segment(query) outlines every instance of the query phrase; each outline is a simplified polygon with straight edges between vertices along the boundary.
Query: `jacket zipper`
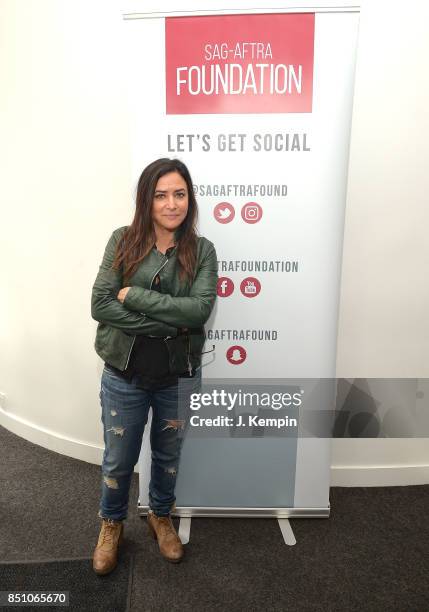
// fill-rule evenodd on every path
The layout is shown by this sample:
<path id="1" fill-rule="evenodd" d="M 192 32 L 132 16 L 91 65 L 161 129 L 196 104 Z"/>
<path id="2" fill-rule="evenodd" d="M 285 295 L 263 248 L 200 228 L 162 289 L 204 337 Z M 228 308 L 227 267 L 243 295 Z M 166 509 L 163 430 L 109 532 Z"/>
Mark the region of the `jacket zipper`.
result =
<path id="1" fill-rule="evenodd" d="M 150 288 L 151 290 L 152 288 L 153 282 L 157 274 L 164 268 L 168 261 L 168 257 L 166 257 L 166 259 L 162 265 L 154 274 L 151 281 Z"/>
<path id="2" fill-rule="evenodd" d="M 159 273 L 165 266 L 168 262 L 168 257 L 166 257 L 166 259 L 162 265 L 158 270 L 156 270 L 152 278 L 150 285 L 150 289 L 152 289 L 152 286 L 155 278 Z M 170 336 L 167 336 L 167 338 L 170 338 Z"/>
<path id="3" fill-rule="evenodd" d="M 187 354 L 188 372 L 190 377 L 192 374 L 192 367 L 190 361 L 190 339 L 189 334 L 188 332 L 187 339 L 187 343 L 188 347 Z M 155 278 L 157 274 L 161 271 L 168 261 L 169 258 L 167 256 L 166 260 L 158 271 L 156 271 L 152 279 L 150 287 L 152 288 L 152 285 Z M 172 336 L 168 336 L 164 338 L 164 341 L 168 340 Z"/>
<path id="4" fill-rule="evenodd" d="M 128 355 L 126 363 L 124 370 L 126 370 L 127 369 L 130 358 L 131 352 L 135 342 L 136 338 L 136 336 L 134 336 L 133 339 Z"/>
<path id="5" fill-rule="evenodd" d="M 191 376 L 192 372 L 192 367 L 190 361 L 190 338 L 188 333 L 187 339 L 187 343 L 188 347 L 187 356 L 188 368 L 189 376 Z M 163 264 L 154 274 L 151 281 L 150 287 L 152 290 L 152 285 L 155 278 L 158 273 L 164 268 L 170 258 L 167 257 Z M 164 338 L 164 341 L 168 340 L 172 336 L 168 336 Z"/>
<path id="6" fill-rule="evenodd" d="M 188 349 L 187 353 L 188 369 L 189 375 L 191 378 L 192 374 L 192 367 L 190 361 L 190 339 L 189 332 L 187 338 Z"/>
<path id="7" fill-rule="evenodd" d="M 162 265 L 154 274 L 151 281 L 150 285 L 150 289 L 152 289 L 153 282 L 156 276 L 165 266 L 168 261 L 168 256 Z M 125 371 L 127 367 L 129 362 L 132 350 L 133 347 L 136 339 L 136 336 L 134 336 L 128 355 L 125 367 Z"/>

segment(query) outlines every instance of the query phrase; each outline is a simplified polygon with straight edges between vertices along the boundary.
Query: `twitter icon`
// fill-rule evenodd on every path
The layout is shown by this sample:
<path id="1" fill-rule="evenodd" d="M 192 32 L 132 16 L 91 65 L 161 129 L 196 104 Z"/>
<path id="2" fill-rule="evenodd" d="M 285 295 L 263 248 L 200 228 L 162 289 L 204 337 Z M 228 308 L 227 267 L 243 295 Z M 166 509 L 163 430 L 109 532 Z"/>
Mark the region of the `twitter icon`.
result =
<path id="1" fill-rule="evenodd" d="M 227 202 L 221 202 L 215 206 L 213 211 L 214 217 L 219 223 L 225 224 L 230 222 L 234 219 L 235 215 L 235 210 L 233 206 Z"/>

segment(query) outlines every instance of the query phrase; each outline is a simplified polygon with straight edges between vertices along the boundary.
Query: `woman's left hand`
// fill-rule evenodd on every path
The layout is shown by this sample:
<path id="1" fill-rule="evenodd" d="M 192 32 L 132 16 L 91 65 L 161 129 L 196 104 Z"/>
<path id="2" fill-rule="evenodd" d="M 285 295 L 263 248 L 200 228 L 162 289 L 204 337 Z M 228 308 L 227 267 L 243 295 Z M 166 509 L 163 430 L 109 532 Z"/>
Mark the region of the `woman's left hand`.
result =
<path id="1" fill-rule="evenodd" d="M 125 287 L 120 290 L 117 296 L 117 299 L 122 303 L 123 303 L 128 292 L 131 287 Z"/>

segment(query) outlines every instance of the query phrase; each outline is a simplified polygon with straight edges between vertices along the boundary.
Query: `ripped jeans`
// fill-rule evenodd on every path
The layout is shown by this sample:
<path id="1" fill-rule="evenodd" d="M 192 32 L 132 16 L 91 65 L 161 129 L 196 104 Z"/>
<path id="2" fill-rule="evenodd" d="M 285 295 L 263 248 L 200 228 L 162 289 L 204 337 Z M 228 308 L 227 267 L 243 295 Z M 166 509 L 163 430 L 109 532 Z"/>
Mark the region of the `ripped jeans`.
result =
<path id="1" fill-rule="evenodd" d="M 135 383 L 136 376 L 129 382 L 105 366 L 102 374 L 100 397 L 105 447 L 102 466 L 102 492 L 99 516 L 106 519 L 123 520 L 127 517 L 129 490 L 133 471 L 139 457 L 144 429 L 148 419 L 149 409 L 152 405 L 152 421 L 150 434 L 151 450 L 151 477 L 149 487 L 149 508 L 158 516 L 167 516 L 175 502 L 175 487 L 183 435 L 184 421 L 178 419 L 178 384 L 154 391 L 148 391 L 137 387 Z M 200 384 L 202 370 L 198 369 L 193 379 L 188 379 L 194 388 Z"/>

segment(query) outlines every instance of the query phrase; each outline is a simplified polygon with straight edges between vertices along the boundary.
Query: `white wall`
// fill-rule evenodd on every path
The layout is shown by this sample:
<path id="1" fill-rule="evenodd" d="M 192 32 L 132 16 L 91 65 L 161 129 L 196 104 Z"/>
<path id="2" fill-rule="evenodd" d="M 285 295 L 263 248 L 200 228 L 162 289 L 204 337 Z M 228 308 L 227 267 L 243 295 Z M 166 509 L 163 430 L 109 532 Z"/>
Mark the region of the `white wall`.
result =
<path id="1" fill-rule="evenodd" d="M 429 6 L 418 0 L 403 3 L 384 0 L 365 0 L 362 5 L 352 127 L 341 288 L 337 365 L 337 377 L 345 378 L 429 378 L 429 286 L 427 282 L 427 267 L 429 263 L 429 242 L 427 238 L 429 223 L 428 195 L 429 191 L 428 161 L 429 157 L 429 81 L 426 63 L 429 56 L 429 38 L 427 34 Z M 357 484 L 429 483 L 429 446 L 427 438 L 415 439 L 336 439 L 333 448 L 333 484 L 345 484 L 350 477 Z"/>
<path id="2" fill-rule="evenodd" d="M 90 317 L 90 294 L 106 241 L 113 229 L 128 222 L 133 206 L 130 179 L 130 149 L 123 94 L 121 47 L 121 16 L 119 4 L 112 2 L 2 0 L 0 7 L 0 67 L 2 93 L 0 97 L 2 237 L 0 248 L 2 267 L 0 390 L 8 396 L 2 405 L 12 418 L 2 415 L 0 423 L 33 441 L 77 457 L 99 461 L 102 438 L 99 419 L 98 388 L 102 365 L 93 349 L 96 324 Z M 37 428 L 51 432 L 53 436 L 39 432 Z M 68 438 L 78 444 L 65 443 Z"/>
<path id="3" fill-rule="evenodd" d="M 101 461 L 102 436 L 99 415 L 98 390 L 102 364 L 92 349 L 96 324 L 90 317 L 90 293 L 106 240 L 114 227 L 130 222 L 133 207 L 128 134 L 121 54 L 122 23 L 119 2 L 56 0 L 2 0 L 0 4 L 0 115 L 2 180 L 0 184 L 2 288 L 0 327 L 0 401 L 0 423 L 25 438 L 62 453 L 96 463 Z M 426 68 L 429 46 L 424 25 L 429 17 L 429 9 L 416 0 L 396 6 L 383 0 L 374 0 L 362 6 L 345 235 L 338 349 L 338 377 L 428 377 L 429 297 L 424 264 L 429 261 L 429 245 L 425 235 L 428 219 L 422 195 L 429 191 L 427 166 L 429 130 L 426 108 L 429 93 Z M 336 439 L 333 448 L 333 485 L 429 482 L 429 446 L 426 440 Z"/>

